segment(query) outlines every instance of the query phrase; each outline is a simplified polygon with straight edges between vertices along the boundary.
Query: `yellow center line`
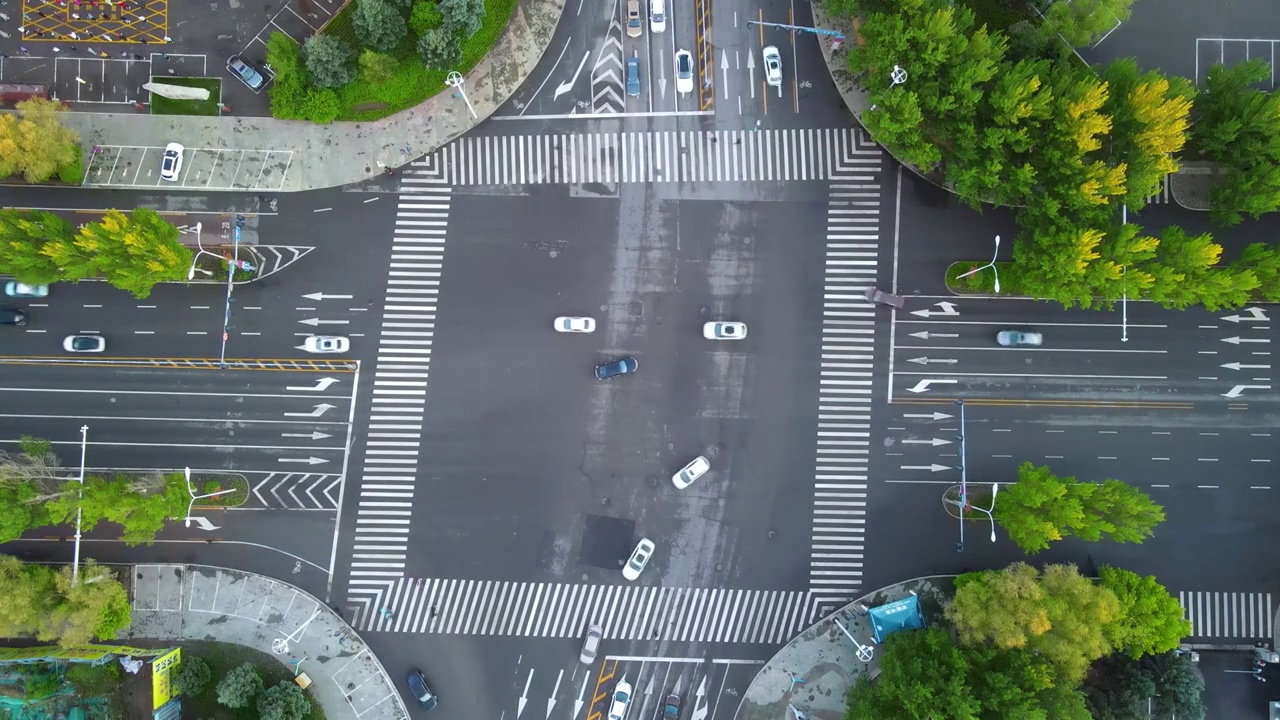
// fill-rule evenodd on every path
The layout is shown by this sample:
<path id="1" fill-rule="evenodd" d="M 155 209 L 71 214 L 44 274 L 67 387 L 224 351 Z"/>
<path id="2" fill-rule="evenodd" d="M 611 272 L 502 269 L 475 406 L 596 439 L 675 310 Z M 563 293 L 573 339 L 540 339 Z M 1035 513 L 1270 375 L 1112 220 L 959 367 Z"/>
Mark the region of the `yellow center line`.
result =
<path id="1" fill-rule="evenodd" d="M 598 678 L 597 682 L 593 691 L 593 697 L 587 718 L 587 720 L 597 720 L 602 716 L 602 712 L 595 709 L 596 705 L 609 696 L 609 692 L 607 689 L 602 693 L 600 688 L 613 678 L 616 672 L 618 662 L 614 659 L 612 668 L 606 672 L 605 667 L 610 661 L 606 660 L 601 663 L 601 673 Z"/>

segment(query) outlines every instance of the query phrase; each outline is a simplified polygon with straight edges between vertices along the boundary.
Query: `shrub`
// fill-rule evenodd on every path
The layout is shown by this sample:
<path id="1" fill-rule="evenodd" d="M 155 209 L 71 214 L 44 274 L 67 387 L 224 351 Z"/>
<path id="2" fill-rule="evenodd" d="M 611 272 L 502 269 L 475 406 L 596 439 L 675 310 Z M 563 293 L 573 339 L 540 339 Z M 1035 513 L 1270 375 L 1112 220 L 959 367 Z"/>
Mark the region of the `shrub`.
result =
<path id="1" fill-rule="evenodd" d="M 303 108 L 303 119 L 322 124 L 332 123 L 342 108 L 336 91 L 330 88 L 314 88 L 307 92 Z"/>
<path id="2" fill-rule="evenodd" d="M 459 37 L 447 28 L 431 29 L 424 33 L 418 42 L 416 48 L 424 63 L 427 67 L 439 70 L 447 70 L 459 60 L 461 53 L 461 48 Z"/>
<path id="3" fill-rule="evenodd" d="M 203 692 L 211 679 L 211 671 L 209 666 L 202 658 L 192 656 L 182 659 L 173 682 L 178 690 L 182 695 L 193 696 L 198 695 Z"/>
<path id="4" fill-rule="evenodd" d="M 398 66 L 398 60 L 393 56 L 366 49 L 361 53 L 358 61 L 359 73 L 360 78 L 371 85 L 381 85 L 387 82 L 394 74 Z"/>
<path id="5" fill-rule="evenodd" d="M 395 49 L 407 33 L 406 21 L 398 10 L 385 0 L 356 0 L 357 4 L 354 17 L 354 22 L 357 34 L 362 44 L 371 49 L 382 52 L 386 52 Z"/>
<path id="6" fill-rule="evenodd" d="M 259 720 L 303 720 L 311 710 L 311 704 L 300 689 L 294 682 L 282 681 L 266 691 L 258 698 L 257 707 Z"/>
<path id="7" fill-rule="evenodd" d="M 469 38 L 481 28 L 485 12 L 484 0 L 441 0 L 440 9 L 444 18 L 444 27 L 462 38 Z"/>
<path id="8" fill-rule="evenodd" d="M 58 180 L 63 183 L 79 185 L 83 181 L 84 173 L 83 150 L 81 145 L 77 144 L 76 149 L 75 156 L 72 161 L 59 167 L 57 171 Z"/>
<path id="9" fill-rule="evenodd" d="M 434 0 L 418 0 L 413 3 L 408 23 L 409 27 L 419 38 L 429 30 L 439 28 L 443 25 L 443 15 Z"/>
<path id="10" fill-rule="evenodd" d="M 251 700 L 263 690 L 263 680 L 251 663 L 246 662 L 228 673 L 217 685 L 217 699 L 220 704 L 233 709 L 248 707 Z"/>
<path id="11" fill-rule="evenodd" d="M 323 88 L 335 88 L 348 84 L 355 76 L 355 69 L 351 51 L 345 43 L 327 35 L 315 35 L 308 39 L 303 48 L 303 53 L 306 63 L 306 68 L 315 86 Z"/>

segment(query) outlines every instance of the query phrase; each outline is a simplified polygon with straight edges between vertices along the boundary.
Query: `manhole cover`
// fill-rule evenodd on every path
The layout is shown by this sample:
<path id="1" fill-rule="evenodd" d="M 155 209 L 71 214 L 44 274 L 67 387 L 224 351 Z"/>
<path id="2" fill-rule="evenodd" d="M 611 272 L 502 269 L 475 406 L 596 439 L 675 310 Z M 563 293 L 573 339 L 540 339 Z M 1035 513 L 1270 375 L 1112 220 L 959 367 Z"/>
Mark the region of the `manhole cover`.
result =
<path id="1" fill-rule="evenodd" d="M 629 310 L 631 315 L 638 316 L 642 315 L 643 310 L 643 306 L 641 302 L 632 302 L 629 306 Z"/>

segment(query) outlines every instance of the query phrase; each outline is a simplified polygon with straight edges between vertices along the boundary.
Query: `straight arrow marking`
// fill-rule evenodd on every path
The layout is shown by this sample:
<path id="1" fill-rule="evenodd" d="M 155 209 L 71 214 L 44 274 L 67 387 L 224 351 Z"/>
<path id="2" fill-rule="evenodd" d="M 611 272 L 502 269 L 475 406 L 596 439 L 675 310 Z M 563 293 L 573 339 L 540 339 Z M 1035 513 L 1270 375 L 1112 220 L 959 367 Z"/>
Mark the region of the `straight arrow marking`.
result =
<path id="1" fill-rule="evenodd" d="M 904 444 L 924 444 L 934 446 L 942 445 L 951 443 L 950 440 L 939 438 L 932 438 L 927 440 L 923 439 L 905 439 L 900 442 Z"/>
<path id="2" fill-rule="evenodd" d="M 331 437 L 331 435 L 317 431 L 313 431 L 312 433 L 282 433 L 282 437 L 308 438 L 313 440 L 317 440 Z"/>
<path id="3" fill-rule="evenodd" d="M 1242 364 L 1238 362 L 1234 362 L 1230 363 L 1222 364 L 1221 367 L 1235 370 L 1248 369 L 1270 369 L 1272 365 L 1266 364 Z"/>
<path id="4" fill-rule="evenodd" d="M 348 294 L 342 295 L 331 294 L 327 295 L 320 292 L 306 294 L 302 296 L 307 299 L 319 301 L 325 299 L 351 299 L 354 297 Z"/>
<path id="5" fill-rule="evenodd" d="M 938 420 L 953 418 L 951 415 L 939 412 L 935 412 L 930 414 L 914 414 L 908 413 L 903 415 L 904 418 L 916 418 Z"/>
<path id="6" fill-rule="evenodd" d="M 284 463 L 305 463 L 311 465 L 326 463 L 328 460 L 314 457 L 309 457 L 307 458 L 279 458 L 278 461 Z"/>
<path id="7" fill-rule="evenodd" d="M 909 336 L 926 340 L 932 337 L 939 338 L 957 338 L 959 334 L 949 333 L 941 333 L 925 331 L 919 331 L 921 332 L 909 333 Z"/>
<path id="8" fill-rule="evenodd" d="M 586 687 L 590 680 L 591 673 L 589 670 L 585 676 L 579 694 L 575 700 L 573 718 L 577 718 L 579 715 L 582 708 L 585 703 L 584 699 Z"/>
<path id="9" fill-rule="evenodd" d="M 955 364 L 959 361 L 956 359 L 933 359 L 926 357 L 921 357 L 917 358 L 912 358 L 908 359 L 908 362 L 925 365 L 932 363 L 937 364 Z"/>
<path id="10" fill-rule="evenodd" d="M 518 700 L 517 719 L 520 715 L 527 704 L 527 697 L 532 678 L 534 671 L 531 667 L 522 694 Z"/>
<path id="11" fill-rule="evenodd" d="M 300 323 L 309 325 L 314 327 L 322 324 L 335 325 L 342 325 L 349 324 L 349 320 L 328 320 L 316 318 L 309 318 L 307 319 L 299 320 Z"/>
<path id="12" fill-rule="evenodd" d="M 953 469 L 951 466 L 936 464 L 937 463 L 924 466 L 900 466 L 902 470 L 924 470 L 934 472 Z"/>
<path id="13" fill-rule="evenodd" d="M 561 668 L 558 675 L 553 689 L 551 695 L 548 700 L 547 707 L 546 718 L 549 718 L 556 703 L 556 696 L 558 693 L 564 670 Z"/>
<path id="14" fill-rule="evenodd" d="M 1269 343 L 1269 339 L 1265 338 L 1242 338 L 1237 336 L 1226 338 L 1222 338 L 1222 341 L 1225 342 L 1237 345 L 1241 343 Z"/>

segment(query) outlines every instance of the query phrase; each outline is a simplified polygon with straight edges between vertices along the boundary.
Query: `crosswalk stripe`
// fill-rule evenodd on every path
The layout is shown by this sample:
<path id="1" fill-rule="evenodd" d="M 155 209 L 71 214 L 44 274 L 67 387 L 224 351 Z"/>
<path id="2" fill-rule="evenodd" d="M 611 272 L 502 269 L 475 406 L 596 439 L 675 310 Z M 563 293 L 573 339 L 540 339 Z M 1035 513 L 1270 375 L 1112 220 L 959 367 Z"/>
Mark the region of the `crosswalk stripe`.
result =
<path id="1" fill-rule="evenodd" d="M 558 583 L 399 577 L 380 588 L 355 621 L 358 629 L 388 632 L 562 638 L 579 636 L 591 622 L 601 622 L 606 637 L 620 639 L 779 644 L 789 639 L 813 618 L 803 617 L 810 593 L 799 591 L 612 586 Z"/>
<path id="2" fill-rule="evenodd" d="M 1273 635 L 1273 621 L 1274 613 L 1271 593 L 1245 592 L 1182 591 L 1178 593 L 1178 599 L 1184 610 L 1184 618 L 1192 622 L 1192 638 L 1214 638 L 1271 639 Z"/>
<path id="3" fill-rule="evenodd" d="M 866 139 L 858 128 L 616 132 L 560 135 L 484 136 L 463 136 L 429 156 L 410 165 L 403 174 L 403 184 L 413 186 L 425 175 L 432 180 L 443 172 L 449 186 L 606 183 L 805 181 L 864 178 L 880 170 L 880 150 Z"/>

